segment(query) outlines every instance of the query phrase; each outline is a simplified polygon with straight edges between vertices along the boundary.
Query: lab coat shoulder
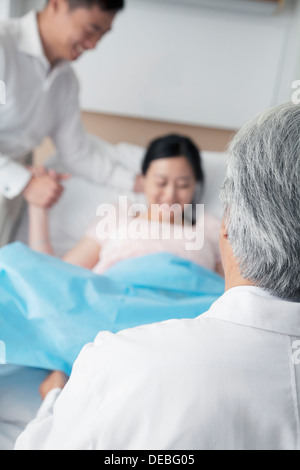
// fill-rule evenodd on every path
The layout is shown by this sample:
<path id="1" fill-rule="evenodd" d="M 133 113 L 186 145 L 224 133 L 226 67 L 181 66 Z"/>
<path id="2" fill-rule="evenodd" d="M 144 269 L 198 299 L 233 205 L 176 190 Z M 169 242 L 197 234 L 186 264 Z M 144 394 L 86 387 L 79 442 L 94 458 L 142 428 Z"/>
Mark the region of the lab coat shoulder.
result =
<path id="1" fill-rule="evenodd" d="M 49 444 L 51 448 L 54 442 L 59 447 L 59 442 L 63 442 L 64 448 L 124 449 L 169 448 L 175 447 L 192 448 L 195 444 L 192 438 L 199 433 L 199 421 L 186 420 L 194 406 L 197 414 L 197 403 L 203 405 L 199 396 L 199 388 L 207 390 L 204 399 L 208 400 L 211 388 L 218 388 L 219 377 L 213 364 L 216 357 L 215 320 L 204 315 L 194 320 L 173 320 L 123 331 L 117 334 L 103 332 L 98 335 L 94 343 L 85 346 L 75 363 L 69 383 L 55 404 L 53 423 Z M 75 430 L 79 428 L 89 431 L 80 434 Z"/>
<path id="2" fill-rule="evenodd" d="M 209 311 L 194 319 L 171 320 L 155 324 L 142 326 L 115 334 L 108 332 L 99 333 L 94 342 L 85 346 L 75 362 L 69 382 L 56 401 L 51 415 L 45 420 L 33 423 L 22 439 L 34 438 L 35 447 L 49 449 L 106 449 L 113 450 L 232 449 L 297 449 L 298 423 L 298 405 L 295 387 L 295 374 L 291 376 L 290 340 L 287 334 L 283 334 L 286 321 L 281 319 L 283 302 L 275 301 L 283 328 L 277 328 L 278 319 L 270 320 L 268 311 L 264 313 L 265 299 L 255 297 L 255 311 L 247 312 L 248 308 L 245 304 L 244 292 L 228 292 L 212 305 Z M 272 305 L 272 315 L 276 314 L 276 308 Z"/>
<path id="3" fill-rule="evenodd" d="M 94 342 L 85 346 L 74 365 L 69 382 L 54 404 L 53 415 L 44 420 L 31 424 L 23 439 L 34 439 L 30 448 L 57 449 L 108 449 L 112 450 L 219 449 L 267 449 L 296 448 L 296 423 L 294 418 L 293 397 L 290 385 L 290 367 L 286 350 L 286 338 L 273 332 L 228 321 L 222 318 L 222 311 L 216 318 L 216 306 L 206 313 L 194 319 L 173 320 L 122 331 L 117 334 L 106 332 L 99 333 Z"/>
<path id="4" fill-rule="evenodd" d="M 209 312 L 195 319 L 174 320 L 123 331 L 116 335 L 106 332 L 99 334 L 93 344 L 86 346 L 75 365 L 68 391 L 63 400 L 57 402 L 56 416 L 60 416 L 68 403 L 74 403 L 68 433 L 78 421 L 84 429 L 89 429 L 89 433 L 77 440 L 75 435 L 68 444 L 80 448 L 90 445 L 96 449 L 183 449 L 244 448 L 248 446 L 281 448 L 292 444 L 295 431 L 291 425 L 291 401 L 285 398 L 290 396 L 290 380 L 289 369 L 284 361 L 286 346 L 285 339 L 271 332 L 236 324 L 213 317 Z M 267 430 L 276 430 L 280 424 L 287 438 L 283 439 L 281 434 L 269 436 Z M 258 432 L 256 423 L 259 416 L 261 424 Z M 59 425 L 54 432 L 59 432 Z"/>
<path id="5" fill-rule="evenodd" d="M 126 362 L 129 369 L 139 367 L 147 362 L 150 365 L 163 357 L 173 362 L 175 353 L 179 357 L 183 352 L 187 352 L 186 348 L 193 349 L 193 346 L 199 349 L 199 334 L 207 338 L 206 333 L 210 327 L 211 321 L 215 322 L 216 320 L 211 320 L 208 314 L 204 314 L 195 319 L 170 320 L 120 331 L 116 334 L 109 332 L 100 332 L 92 345 L 88 345 L 86 351 L 82 351 L 83 356 L 87 354 L 87 360 L 89 363 L 89 356 L 97 356 L 101 357 L 104 350 L 105 356 L 112 359 L 116 355 L 122 355 L 121 361 Z"/>

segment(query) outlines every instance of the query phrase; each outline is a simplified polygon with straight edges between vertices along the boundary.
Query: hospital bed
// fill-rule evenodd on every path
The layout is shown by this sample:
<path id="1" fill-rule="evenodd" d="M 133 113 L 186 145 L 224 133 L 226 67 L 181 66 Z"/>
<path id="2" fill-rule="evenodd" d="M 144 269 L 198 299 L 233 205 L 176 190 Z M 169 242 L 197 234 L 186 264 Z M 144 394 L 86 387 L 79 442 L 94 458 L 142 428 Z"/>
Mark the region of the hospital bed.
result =
<path id="1" fill-rule="evenodd" d="M 86 179 L 74 176 L 64 183 L 65 189 L 63 196 L 56 206 L 50 211 L 49 222 L 50 233 L 54 251 L 57 256 L 61 256 L 79 241 L 88 226 L 95 216 L 98 205 L 102 203 L 115 203 L 120 195 L 127 195 L 131 202 L 144 202 L 143 194 L 125 193 L 116 188 L 108 186 L 100 186 Z M 0 450 L 11 450 L 17 437 L 27 424 L 35 415 L 41 403 L 38 387 L 48 373 L 43 370 L 5 365 L 0 365 Z M 206 180 L 204 194 L 201 202 L 205 203 L 205 211 L 218 218 L 222 218 L 222 209 L 219 199 L 219 191 L 224 178 L 226 165 L 226 153 L 202 151 L 203 164 Z M 112 145 L 94 136 L 90 136 L 99 151 L 100 159 L 103 152 L 108 152 L 115 161 L 131 161 L 132 168 L 138 168 L 144 152 L 143 148 L 127 143 Z M 28 215 L 25 211 L 21 218 L 15 239 L 27 244 Z M 60 170 L 59 158 L 54 154 L 46 164 Z"/>

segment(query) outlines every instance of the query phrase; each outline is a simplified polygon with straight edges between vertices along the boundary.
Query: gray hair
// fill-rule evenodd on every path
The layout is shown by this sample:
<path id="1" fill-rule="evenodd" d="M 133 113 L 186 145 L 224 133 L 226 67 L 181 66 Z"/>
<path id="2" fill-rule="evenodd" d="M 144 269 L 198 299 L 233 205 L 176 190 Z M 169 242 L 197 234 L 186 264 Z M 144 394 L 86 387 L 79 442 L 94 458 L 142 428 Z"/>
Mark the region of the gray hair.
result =
<path id="1" fill-rule="evenodd" d="M 221 193 L 221 198 L 224 208 L 224 218 L 228 231 L 228 238 L 230 242 L 242 276 L 275 296 L 292 301 L 300 302 L 300 134 L 300 106 L 288 103 L 271 109 L 259 115 L 243 127 L 236 135 L 230 145 L 227 173 Z"/>

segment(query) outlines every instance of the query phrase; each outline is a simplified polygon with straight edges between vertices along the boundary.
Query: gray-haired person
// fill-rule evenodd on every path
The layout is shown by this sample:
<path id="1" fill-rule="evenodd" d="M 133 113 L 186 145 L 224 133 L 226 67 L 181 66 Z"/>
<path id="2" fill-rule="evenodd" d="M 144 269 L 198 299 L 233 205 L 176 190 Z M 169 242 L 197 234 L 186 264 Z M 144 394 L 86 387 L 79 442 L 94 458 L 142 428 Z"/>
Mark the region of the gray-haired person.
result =
<path id="1" fill-rule="evenodd" d="M 100 332 L 94 343 L 84 347 L 77 360 L 69 381 L 59 372 L 52 373 L 42 385 L 40 390 L 44 401 L 36 418 L 18 439 L 15 449 L 154 449 L 158 450 L 233 449 L 251 450 L 258 449 L 300 449 L 299 416 L 300 392 L 300 248 L 299 244 L 300 212 L 300 107 L 289 104 L 271 109 L 257 117 L 237 133 L 230 147 L 227 175 L 222 191 L 225 213 L 220 235 L 220 242 L 226 282 L 226 292 L 206 313 L 194 319 L 169 321 L 115 333 Z"/>

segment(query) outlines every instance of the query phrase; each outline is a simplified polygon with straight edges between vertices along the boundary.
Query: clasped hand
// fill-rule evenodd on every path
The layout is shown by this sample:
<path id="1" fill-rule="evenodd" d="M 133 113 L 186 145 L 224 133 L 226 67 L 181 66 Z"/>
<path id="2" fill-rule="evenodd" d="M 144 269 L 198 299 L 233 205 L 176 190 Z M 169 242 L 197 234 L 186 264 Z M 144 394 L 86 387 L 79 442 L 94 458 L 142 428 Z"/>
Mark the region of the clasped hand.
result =
<path id="1" fill-rule="evenodd" d="M 23 192 L 23 195 L 28 204 L 34 205 L 46 209 L 50 208 L 61 198 L 64 189 L 61 183 L 64 180 L 69 179 L 70 175 L 63 173 L 59 173 L 54 170 L 48 170 L 43 167 L 28 167 L 28 170 L 32 173 L 32 177 Z"/>

